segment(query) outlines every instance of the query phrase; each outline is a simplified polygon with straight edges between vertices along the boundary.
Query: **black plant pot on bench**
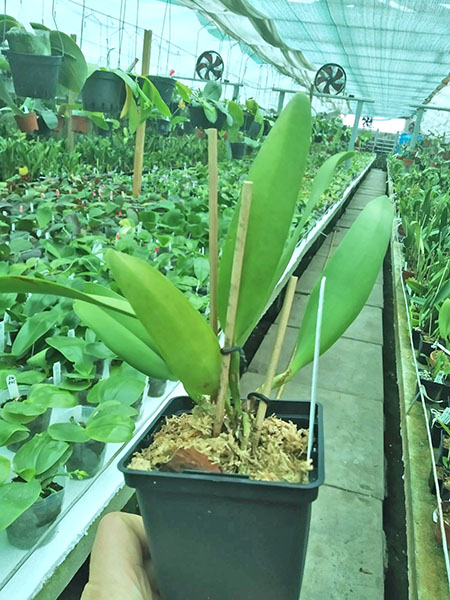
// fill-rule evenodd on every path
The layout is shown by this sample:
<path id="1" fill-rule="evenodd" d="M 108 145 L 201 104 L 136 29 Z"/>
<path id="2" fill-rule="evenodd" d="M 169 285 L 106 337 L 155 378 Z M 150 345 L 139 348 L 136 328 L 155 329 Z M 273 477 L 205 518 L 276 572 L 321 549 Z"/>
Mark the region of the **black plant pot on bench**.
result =
<path id="1" fill-rule="evenodd" d="M 188 411 L 192 408 L 192 401 L 184 396 L 171 400 L 165 409 L 144 432 L 121 462 L 119 468 L 124 474 L 127 485 L 136 488 L 137 497 L 149 540 L 150 549 L 162 600 L 298 600 L 300 592 L 307 547 L 312 503 L 318 496 L 318 489 L 324 480 L 324 451 L 322 409 L 318 406 L 315 428 L 315 441 L 312 454 L 314 469 L 310 475 L 310 484 L 258 481 L 239 475 L 186 471 L 181 473 L 133 470 L 127 467 L 133 454 L 149 445 L 155 432 L 159 430 L 167 416 Z M 308 428 L 309 402 L 283 401 L 269 402 L 268 413 L 293 422 L 301 428 Z"/>

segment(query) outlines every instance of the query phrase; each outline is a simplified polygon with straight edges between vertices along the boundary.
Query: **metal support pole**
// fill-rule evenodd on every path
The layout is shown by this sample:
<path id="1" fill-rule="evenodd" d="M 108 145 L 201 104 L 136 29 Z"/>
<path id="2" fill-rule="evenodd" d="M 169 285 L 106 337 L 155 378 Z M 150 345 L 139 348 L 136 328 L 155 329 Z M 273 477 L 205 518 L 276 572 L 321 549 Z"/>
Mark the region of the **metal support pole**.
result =
<path id="1" fill-rule="evenodd" d="M 349 152 L 354 149 L 359 127 L 359 121 L 361 116 L 363 104 L 363 100 L 359 100 L 357 104 L 357 108 L 356 109 L 354 122 L 349 142 L 348 147 Z M 350 166 L 350 160 L 347 160 L 345 166 L 346 169 L 348 170 Z"/>
<path id="2" fill-rule="evenodd" d="M 409 149 L 412 151 L 415 147 L 417 143 L 418 138 L 420 131 L 420 127 L 421 123 L 424 113 L 425 109 L 423 108 L 419 108 L 417 112 L 417 114 L 414 129 L 411 140 L 410 139 Z"/>
<path id="3" fill-rule="evenodd" d="M 286 92 L 284 90 L 280 90 L 279 92 L 278 105 L 278 113 L 280 113 L 282 111 L 284 103 L 285 96 Z"/>

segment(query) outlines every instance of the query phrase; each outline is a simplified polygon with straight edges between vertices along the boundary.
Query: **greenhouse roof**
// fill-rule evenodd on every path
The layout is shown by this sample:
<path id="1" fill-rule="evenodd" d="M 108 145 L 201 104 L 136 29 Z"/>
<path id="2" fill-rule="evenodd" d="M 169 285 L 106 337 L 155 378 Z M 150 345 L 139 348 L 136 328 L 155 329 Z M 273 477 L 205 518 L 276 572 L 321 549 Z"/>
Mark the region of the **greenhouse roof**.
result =
<path id="1" fill-rule="evenodd" d="M 373 99 L 375 104 L 367 106 L 367 111 L 379 116 L 394 117 L 411 114 L 411 105 L 419 105 L 435 90 L 449 73 L 448 58 L 450 51 L 450 3 L 433 0 L 177 0 L 177 3 L 198 10 L 229 35 L 244 42 L 251 50 L 305 87 L 309 87 L 317 69 L 325 63 L 338 63 L 345 69 L 347 76 L 346 94 Z"/>

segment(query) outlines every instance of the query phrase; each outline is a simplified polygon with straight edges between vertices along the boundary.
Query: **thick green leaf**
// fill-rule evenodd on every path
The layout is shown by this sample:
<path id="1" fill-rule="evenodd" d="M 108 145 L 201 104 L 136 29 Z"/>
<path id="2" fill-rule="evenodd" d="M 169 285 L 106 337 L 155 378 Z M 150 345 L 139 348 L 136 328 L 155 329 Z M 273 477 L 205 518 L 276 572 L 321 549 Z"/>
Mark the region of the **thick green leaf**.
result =
<path id="1" fill-rule="evenodd" d="M 13 482 L 0 486 L 0 531 L 4 530 L 31 506 L 38 499 L 41 492 L 41 487 L 39 481 L 35 480 L 28 483 Z"/>
<path id="2" fill-rule="evenodd" d="M 0 293 L 28 293 L 47 294 L 77 299 L 100 306 L 111 309 L 130 316 L 134 316 L 134 313 L 127 301 L 100 295 L 102 296 L 91 295 L 80 292 L 73 288 L 41 279 L 22 276 L 11 276 L 0 276 Z"/>
<path id="3" fill-rule="evenodd" d="M 77 405 L 77 400 L 75 396 L 68 391 L 61 389 L 55 385 L 49 384 L 36 384 L 38 385 L 33 385 L 30 391 L 26 402 L 32 404 L 37 407 L 48 408 L 69 408 Z"/>
<path id="4" fill-rule="evenodd" d="M 227 109 L 233 119 L 233 123 L 231 127 L 229 127 L 229 138 L 231 142 L 236 142 L 240 128 L 244 122 L 244 114 L 242 108 L 234 101 L 230 100 L 227 105 Z"/>
<path id="5" fill-rule="evenodd" d="M 310 144 L 311 130 L 311 121 L 309 99 L 303 94 L 296 94 L 283 111 L 264 142 L 246 179 L 253 182 L 253 196 L 249 219 L 236 321 L 235 340 L 236 345 L 242 345 L 262 314 L 273 290 L 273 280 L 288 238 Z M 220 262 L 218 307 L 221 324 L 225 327 L 238 217 L 241 202 L 239 201 L 230 226 Z"/>
<path id="6" fill-rule="evenodd" d="M 128 441 L 132 438 L 134 430 L 134 423 L 132 419 L 118 415 L 113 413 L 101 415 L 90 421 L 86 428 L 86 431 L 90 438 L 105 443 L 122 443 Z"/>
<path id="7" fill-rule="evenodd" d="M 7 375 L 14 375 L 18 384 L 31 385 L 35 383 L 39 383 L 45 379 L 45 373 L 38 372 L 33 370 L 27 371 L 21 371 L 14 369 L 10 369 L 6 368 L 0 370 L 0 389 L 7 389 L 6 381 Z"/>
<path id="8" fill-rule="evenodd" d="M 207 258 L 199 256 L 194 261 L 194 273 L 198 280 L 202 283 L 208 278 L 210 270 L 209 260 Z"/>
<path id="9" fill-rule="evenodd" d="M 122 320 L 135 322 L 140 327 L 140 322 L 134 318 L 109 311 L 85 302 L 78 301 L 74 302 L 74 310 L 84 324 L 90 327 L 111 351 L 138 370 L 150 376 L 165 379 L 176 379 L 162 358 L 137 336 L 133 332 Z"/>
<path id="10" fill-rule="evenodd" d="M 142 395 L 145 387 L 145 381 L 140 380 L 130 377 L 125 377 L 118 375 L 114 375 L 106 379 L 101 380 L 91 388 L 88 394 L 88 402 L 96 404 L 111 401 L 115 401 L 127 405 L 131 405 L 138 401 Z"/>
<path id="11" fill-rule="evenodd" d="M 450 300 L 448 297 L 444 302 L 440 309 L 439 314 L 439 321 L 438 319 L 439 327 L 439 332 L 442 339 L 448 341 L 450 338 Z"/>
<path id="12" fill-rule="evenodd" d="M 194 309 L 186 298 L 170 281 L 154 268 L 139 259 L 108 249 L 106 260 L 122 292 L 129 301 L 139 319 L 157 345 L 158 351 L 176 377 L 180 379 L 187 388 L 194 393 L 211 394 L 217 391 L 219 382 L 221 356 L 218 342 L 212 330 L 199 312 Z"/>
<path id="13" fill-rule="evenodd" d="M 77 443 L 82 443 L 87 441 L 90 439 L 85 430 L 79 423 L 54 423 L 47 429 L 48 433 L 53 440 Z"/>
<path id="14" fill-rule="evenodd" d="M 0 486 L 2 486 L 8 478 L 11 470 L 11 464 L 9 460 L 5 457 L 1 455 L 0 456 Z"/>
<path id="15" fill-rule="evenodd" d="M 25 425 L 18 423 L 13 423 L 0 419 L 0 447 L 9 445 L 18 442 L 22 441 L 27 438 L 29 434 L 29 430 Z"/>
<path id="16" fill-rule="evenodd" d="M 63 54 L 63 58 L 59 74 L 59 83 L 73 92 L 78 93 L 81 91 L 87 76 L 87 64 L 81 50 L 73 39 L 66 34 L 58 31 L 51 31 L 50 36 L 53 51 Z"/>
<path id="17" fill-rule="evenodd" d="M 62 466 L 69 456 L 70 446 L 65 442 L 52 439 L 46 431 L 35 435 L 32 439 L 24 444 L 17 452 L 13 459 L 14 471 L 20 476 L 27 481 L 39 476 L 43 477 L 48 472 L 55 467 Z"/>
<path id="18" fill-rule="evenodd" d="M 176 89 L 178 93 L 184 102 L 190 102 L 193 93 L 191 89 L 189 87 L 177 80 L 176 83 Z"/>
<path id="19" fill-rule="evenodd" d="M 6 403 L 2 408 L 0 414 L 5 421 L 16 424 L 27 424 L 45 412 L 46 408 L 42 406 L 28 402 L 27 400 L 19 401 L 12 400 Z"/>
<path id="20" fill-rule="evenodd" d="M 312 212 L 322 195 L 329 186 L 331 184 L 335 169 L 343 162 L 352 158 L 356 153 L 351 151 L 349 152 L 342 152 L 332 156 L 324 162 L 318 171 L 314 179 L 309 199 L 302 214 L 301 218 L 284 250 L 274 277 L 272 284 L 272 289 L 274 289 L 281 278 L 294 252 L 295 248 L 299 242 L 304 228 Z"/>
<path id="21" fill-rule="evenodd" d="M 29 348 L 40 338 L 48 332 L 57 322 L 61 318 L 61 313 L 57 310 L 52 310 L 35 314 L 27 319 L 17 335 L 11 349 L 11 354 L 19 357 L 26 353 Z"/>
<path id="22" fill-rule="evenodd" d="M 356 220 L 328 263 L 312 291 L 305 311 L 292 364 L 290 378 L 300 369 L 313 360 L 319 291 L 322 277 L 327 276 L 323 309 L 320 353 L 324 352 L 338 340 L 358 315 L 365 304 L 371 292 L 382 264 L 391 235 L 394 212 L 391 202 L 385 195 L 371 201 Z"/>
<path id="23" fill-rule="evenodd" d="M 144 101 L 148 98 L 158 111 L 164 116 L 170 119 L 172 115 L 170 109 L 167 105 L 163 100 L 159 92 L 156 87 L 151 80 L 146 76 L 144 83 L 141 96 Z"/>

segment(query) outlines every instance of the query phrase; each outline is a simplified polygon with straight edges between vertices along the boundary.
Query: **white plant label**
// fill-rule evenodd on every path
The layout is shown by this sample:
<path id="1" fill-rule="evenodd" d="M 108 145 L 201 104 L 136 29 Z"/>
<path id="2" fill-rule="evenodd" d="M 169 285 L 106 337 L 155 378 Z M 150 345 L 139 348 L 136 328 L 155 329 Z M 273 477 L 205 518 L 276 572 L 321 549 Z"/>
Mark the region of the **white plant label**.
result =
<path id="1" fill-rule="evenodd" d="M 53 364 L 53 381 L 54 385 L 59 385 L 61 382 L 61 364 L 59 361 Z"/>
<path id="2" fill-rule="evenodd" d="M 33 203 L 30 203 L 30 212 L 33 213 L 34 211 L 34 207 Z"/>
<path id="3" fill-rule="evenodd" d="M 8 390 L 9 395 L 11 399 L 16 398 L 18 398 L 20 395 L 17 383 L 16 378 L 13 374 L 6 376 L 6 382 Z"/>
<path id="4" fill-rule="evenodd" d="M 447 407 L 440 416 L 439 419 L 442 422 L 446 425 L 448 425 L 450 422 L 450 408 L 448 407 Z"/>
<path id="5" fill-rule="evenodd" d="M 11 336 L 9 331 L 7 331 L 5 335 L 5 337 L 6 345 L 11 346 L 12 344 Z M 3 322 L 5 326 L 10 320 L 10 318 L 7 312 L 5 312 L 4 315 Z"/>
<path id="6" fill-rule="evenodd" d="M 105 359 L 103 363 L 102 378 L 102 379 L 106 379 L 110 377 L 110 366 L 111 360 L 109 359 Z"/>
<path id="7" fill-rule="evenodd" d="M 73 329 L 69 329 L 67 333 L 67 337 L 71 337 L 74 338 L 75 336 L 75 330 Z"/>
<path id="8" fill-rule="evenodd" d="M 150 384 L 150 379 L 148 375 L 145 380 L 145 385 L 142 397 L 142 401 L 144 402 L 148 397 L 148 393 Z"/>
<path id="9" fill-rule="evenodd" d="M 142 227 L 142 222 L 139 222 L 137 226 L 137 234 L 139 235 L 141 233 Z"/>
<path id="10" fill-rule="evenodd" d="M 12 223 L 11 226 L 11 231 L 14 232 L 15 230 L 15 223 Z"/>
<path id="11" fill-rule="evenodd" d="M 37 237 L 41 237 L 42 233 L 43 232 L 39 229 L 37 229 L 36 232 Z"/>
<path id="12" fill-rule="evenodd" d="M 47 231 L 45 234 L 45 239 L 47 239 L 47 240 L 51 238 L 49 237 L 51 237 L 49 232 Z"/>

